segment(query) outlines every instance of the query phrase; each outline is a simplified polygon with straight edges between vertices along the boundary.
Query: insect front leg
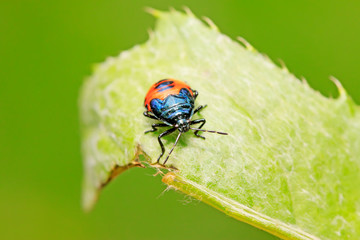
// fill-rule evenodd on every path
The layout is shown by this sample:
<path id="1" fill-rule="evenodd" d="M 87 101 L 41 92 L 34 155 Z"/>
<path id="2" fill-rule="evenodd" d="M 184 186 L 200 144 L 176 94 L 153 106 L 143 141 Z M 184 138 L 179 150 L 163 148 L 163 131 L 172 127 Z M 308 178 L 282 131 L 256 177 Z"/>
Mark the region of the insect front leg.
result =
<path id="1" fill-rule="evenodd" d="M 194 120 L 190 122 L 190 125 L 197 124 L 197 123 L 201 123 L 201 125 L 199 127 L 200 130 L 204 125 L 206 122 L 206 120 L 204 119 L 196 119 L 198 120 Z M 195 131 L 194 134 L 198 137 L 205 139 L 205 137 L 198 134 L 198 131 Z"/>
<path id="2" fill-rule="evenodd" d="M 194 110 L 193 114 L 198 113 L 196 112 L 200 112 L 200 110 L 205 109 L 203 108 L 207 107 L 206 103 L 205 105 L 201 105 L 197 108 Z"/>
<path id="3" fill-rule="evenodd" d="M 165 148 L 161 140 L 161 138 L 170 134 L 176 130 L 176 128 L 173 128 L 169 129 L 165 131 L 158 136 L 158 141 L 160 145 L 162 153 L 161 151 L 161 153 L 157 160 L 157 162 L 158 164 L 161 158 L 164 154 L 165 152 Z"/>
<path id="4" fill-rule="evenodd" d="M 146 117 L 153 119 L 158 120 L 157 118 L 148 111 L 143 112 L 143 115 Z"/>
<path id="5" fill-rule="evenodd" d="M 145 131 L 145 133 L 152 132 L 154 132 L 158 130 L 157 128 L 159 127 L 163 127 L 170 126 L 164 123 L 154 123 L 156 124 L 152 124 L 152 129 L 150 130 Z"/>

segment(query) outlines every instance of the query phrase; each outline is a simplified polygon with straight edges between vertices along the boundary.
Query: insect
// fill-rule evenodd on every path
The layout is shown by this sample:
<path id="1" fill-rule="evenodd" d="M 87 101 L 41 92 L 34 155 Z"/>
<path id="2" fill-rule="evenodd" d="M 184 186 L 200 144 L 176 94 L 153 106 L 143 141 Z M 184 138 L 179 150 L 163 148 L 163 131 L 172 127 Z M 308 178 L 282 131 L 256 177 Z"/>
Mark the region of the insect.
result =
<path id="1" fill-rule="evenodd" d="M 158 139 L 161 149 L 161 153 L 156 162 L 159 163 L 161 158 L 165 152 L 165 148 L 161 140 L 161 138 L 170 134 L 177 130 L 180 131 L 173 146 L 162 165 L 165 165 L 171 154 L 178 142 L 182 134 L 190 130 L 194 130 L 195 137 L 206 138 L 203 136 L 199 135 L 199 131 L 228 135 L 227 133 L 201 129 L 207 121 L 204 119 L 191 120 L 192 116 L 207 106 L 205 105 L 200 105 L 195 109 L 194 107 L 195 101 L 198 95 L 197 91 L 192 89 L 185 83 L 181 81 L 173 79 L 164 79 L 157 82 L 151 86 L 146 95 L 144 103 L 146 110 L 143 116 L 153 119 L 161 121 L 161 123 L 154 123 L 151 130 L 145 131 L 145 133 L 157 131 L 159 127 L 172 127 L 158 135 Z M 191 128 L 195 124 L 200 124 L 199 128 Z"/>

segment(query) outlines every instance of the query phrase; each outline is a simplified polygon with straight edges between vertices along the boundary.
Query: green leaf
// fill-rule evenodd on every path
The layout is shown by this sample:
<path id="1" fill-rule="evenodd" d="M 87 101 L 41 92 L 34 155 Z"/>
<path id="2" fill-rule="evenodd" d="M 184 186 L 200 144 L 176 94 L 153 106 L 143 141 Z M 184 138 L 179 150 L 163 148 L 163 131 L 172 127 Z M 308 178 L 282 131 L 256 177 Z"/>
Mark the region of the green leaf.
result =
<path id="1" fill-rule="evenodd" d="M 116 57 L 112 57 L 96 67 L 93 74 L 84 84 L 80 100 L 83 131 L 84 166 L 85 170 L 83 204 L 86 209 L 91 209 L 102 187 L 118 174 L 130 167 L 143 166 L 138 157 L 143 155 L 147 161 L 155 162 L 160 153 L 157 137 L 158 133 L 143 134 L 154 121 L 143 117 L 143 101 L 148 88 L 155 82 L 164 78 L 173 78 L 185 81 L 194 89 L 198 90 L 197 104 L 208 104 L 207 108 L 192 118 L 206 117 L 207 122 L 204 128 L 228 132 L 228 136 L 204 133 L 206 140 L 194 137 L 191 131 L 183 135 L 168 164 L 176 167 L 179 171 L 169 171 L 162 180 L 169 185 L 205 202 L 232 216 L 285 239 L 353 239 L 360 236 L 360 118 L 359 109 L 336 80 L 340 95 L 337 99 L 329 99 L 310 88 L 305 81 L 298 81 L 285 67 L 280 68 L 245 42 L 244 46 L 219 32 L 214 24 L 206 18 L 209 26 L 192 15 L 188 10 L 186 14 L 175 11 L 165 12 L 150 10 L 157 19 L 156 29 L 145 44 L 138 45 Z M 177 133 L 165 138 L 167 151 L 171 148 Z"/>

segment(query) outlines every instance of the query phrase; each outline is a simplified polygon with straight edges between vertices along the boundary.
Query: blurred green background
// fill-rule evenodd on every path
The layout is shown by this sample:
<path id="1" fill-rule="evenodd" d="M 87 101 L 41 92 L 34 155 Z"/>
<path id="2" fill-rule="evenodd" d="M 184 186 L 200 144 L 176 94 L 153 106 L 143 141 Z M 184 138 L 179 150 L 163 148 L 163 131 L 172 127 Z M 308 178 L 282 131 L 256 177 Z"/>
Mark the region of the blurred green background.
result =
<path id="1" fill-rule="evenodd" d="M 93 63 L 101 62 L 108 56 L 116 56 L 121 51 L 147 40 L 147 29 L 154 26 L 154 19 L 143 11 L 143 7 L 148 6 L 164 10 L 171 6 L 179 9 L 184 5 L 188 5 L 197 16 L 209 16 L 224 33 L 234 38 L 239 35 L 243 36 L 260 51 L 266 53 L 273 59 L 282 58 L 295 76 L 305 76 L 312 87 L 328 96 L 337 97 L 336 87 L 328 79 L 329 74 L 339 78 L 352 97 L 359 103 L 360 86 L 358 82 L 360 53 L 360 1 L 307 0 L 303 1 L 209 1 L 133 1 L 113 0 L 61 1 L 1 0 L 0 5 L 0 95 L 0 239 L 276 239 L 267 233 L 234 220 L 204 204 L 173 191 L 162 194 L 165 188 L 160 179 L 152 177 L 152 171 L 134 168 L 120 176 L 106 188 L 94 210 L 88 214 L 83 213 L 80 206 L 82 171 L 77 101 L 79 89 L 84 78 L 90 75 Z"/>

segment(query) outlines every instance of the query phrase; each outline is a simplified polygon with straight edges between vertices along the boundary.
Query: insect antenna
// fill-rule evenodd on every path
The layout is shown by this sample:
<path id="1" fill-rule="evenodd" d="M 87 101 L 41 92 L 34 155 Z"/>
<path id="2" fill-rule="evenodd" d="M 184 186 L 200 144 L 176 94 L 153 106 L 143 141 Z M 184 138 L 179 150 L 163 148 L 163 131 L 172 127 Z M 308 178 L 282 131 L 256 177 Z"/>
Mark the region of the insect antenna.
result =
<path id="1" fill-rule="evenodd" d="M 179 133 L 173 146 L 165 160 L 163 164 L 164 165 L 165 165 L 168 159 L 173 151 L 179 140 L 182 133 L 183 132 L 179 132 Z"/>
<path id="2" fill-rule="evenodd" d="M 193 130 L 206 132 L 215 133 L 223 135 L 228 135 L 228 133 L 216 131 L 211 130 L 207 130 L 194 128 L 189 128 Z"/>

